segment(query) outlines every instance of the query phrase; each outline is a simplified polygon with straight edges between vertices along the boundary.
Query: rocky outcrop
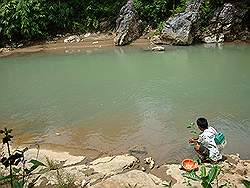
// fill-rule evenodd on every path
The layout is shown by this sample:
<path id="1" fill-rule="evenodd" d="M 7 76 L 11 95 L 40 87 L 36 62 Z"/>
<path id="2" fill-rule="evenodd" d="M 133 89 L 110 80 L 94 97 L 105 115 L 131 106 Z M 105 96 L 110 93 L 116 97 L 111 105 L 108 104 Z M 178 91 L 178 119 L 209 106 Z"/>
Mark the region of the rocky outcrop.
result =
<path id="1" fill-rule="evenodd" d="M 244 25 L 244 19 L 246 19 L 246 17 L 247 9 L 234 5 L 230 3 L 226 3 L 221 7 L 220 7 L 215 11 L 212 19 L 210 20 L 209 25 L 206 30 L 202 35 L 201 40 L 207 43 L 219 43 L 224 41 L 225 40 L 230 40 L 241 39 L 245 40 L 250 37 L 249 36 L 246 25 Z"/>
<path id="2" fill-rule="evenodd" d="M 140 20 L 138 15 L 136 11 L 133 7 L 133 3 L 132 0 L 129 0 L 126 5 L 124 5 L 120 11 L 119 17 L 118 18 L 116 22 L 116 36 L 114 39 L 114 44 L 118 46 L 122 46 L 130 43 L 141 36 L 142 32 L 142 21 Z"/>
<path id="3" fill-rule="evenodd" d="M 204 0 L 197 0 L 193 1 L 190 1 L 184 13 L 180 13 L 174 16 L 169 18 L 166 22 L 165 26 L 160 37 L 163 42 L 167 44 L 184 45 L 189 45 L 193 42 L 196 26 L 198 24 L 199 16 L 199 11 L 202 4 Z"/>

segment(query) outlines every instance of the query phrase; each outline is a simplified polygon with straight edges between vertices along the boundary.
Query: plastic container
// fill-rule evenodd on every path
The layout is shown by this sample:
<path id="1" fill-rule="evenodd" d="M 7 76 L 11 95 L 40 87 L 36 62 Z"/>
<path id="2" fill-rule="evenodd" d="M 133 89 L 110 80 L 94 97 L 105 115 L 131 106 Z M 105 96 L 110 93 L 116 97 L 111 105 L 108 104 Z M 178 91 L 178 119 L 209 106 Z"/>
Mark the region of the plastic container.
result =
<path id="1" fill-rule="evenodd" d="M 196 162 L 191 159 L 184 159 L 182 162 L 182 167 L 187 171 L 198 170 L 199 166 Z"/>

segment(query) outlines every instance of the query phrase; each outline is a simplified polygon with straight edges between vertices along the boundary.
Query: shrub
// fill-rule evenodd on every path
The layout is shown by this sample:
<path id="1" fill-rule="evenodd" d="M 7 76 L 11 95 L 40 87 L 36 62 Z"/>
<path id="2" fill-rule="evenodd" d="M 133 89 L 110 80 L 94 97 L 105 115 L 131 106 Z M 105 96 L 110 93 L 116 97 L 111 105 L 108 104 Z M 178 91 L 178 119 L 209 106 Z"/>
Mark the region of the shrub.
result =
<path id="1" fill-rule="evenodd" d="M 0 5 L 0 20 L 2 20 L 0 24 L 0 32 L 3 36 L 8 38 L 9 39 L 22 39 L 20 38 L 29 39 L 34 38 L 42 36 L 46 27 L 46 19 L 45 10 L 43 4 L 44 4 L 44 0 L 8 0 L 10 1 L 5 1 L 1 4 Z"/>
<path id="2" fill-rule="evenodd" d="M 168 0 L 134 0 L 134 7 L 137 11 L 140 17 L 147 25 L 151 25 L 154 28 L 156 28 L 159 23 L 166 20 L 166 18 L 170 16 L 171 14 L 170 10 L 172 9 L 172 2 Z"/>

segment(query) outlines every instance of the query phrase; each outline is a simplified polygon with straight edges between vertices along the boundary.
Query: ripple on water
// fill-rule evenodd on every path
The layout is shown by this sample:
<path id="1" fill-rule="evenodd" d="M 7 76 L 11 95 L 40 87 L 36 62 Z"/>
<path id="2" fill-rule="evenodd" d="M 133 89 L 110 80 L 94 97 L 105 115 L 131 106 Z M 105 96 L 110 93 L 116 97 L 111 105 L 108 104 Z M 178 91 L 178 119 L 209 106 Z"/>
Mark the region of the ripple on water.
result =
<path id="1" fill-rule="evenodd" d="M 249 140 L 248 142 L 250 131 L 249 129 L 250 123 L 249 119 L 246 119 L 238 120 L 237 117 L 231 114 L 225 114 L 221 113 L 210 121 L 213 126 L 217 128 L 218 131 L 222 131 L 225 135 L 227 140 L 227 145 L 225 149 L 225 152 L 232 153 L 236 153 L 234 152 L 241 153 L 242 158 L 249 158 L 250 154 L 250 150 L 245 149 L 250 147 L 249 146 Z"/>

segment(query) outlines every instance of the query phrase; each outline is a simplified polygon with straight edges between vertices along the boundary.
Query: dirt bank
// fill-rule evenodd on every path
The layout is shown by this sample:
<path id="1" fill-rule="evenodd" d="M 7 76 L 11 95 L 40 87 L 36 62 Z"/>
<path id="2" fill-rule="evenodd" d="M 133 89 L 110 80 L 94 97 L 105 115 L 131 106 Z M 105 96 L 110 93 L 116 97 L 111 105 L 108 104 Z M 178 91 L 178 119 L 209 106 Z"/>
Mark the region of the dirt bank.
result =
<path id="1" fill-rule="evenodd" d="M 11 47 L 1 48 L 0 51 L 0 57 L 23 53 L 47 52 L 64 52 L 68 53 L 73 52 L 78 52 L 82 50 L 100 49 L 103 48 L 111 48 L 115 47 L 114 43 L 114 39 L 115 35 L 113 34 L 90 34 L 86 36 L 83 35 L 77 36 L 79 39 L 79 41 L 75 41 L 65 42 L 65 41 L 68 37 L 64 36 L 59 38 L 57 37 L 49 41 L 37 42 L 33 42 L 26 45 L 19 44 L 20 47 Z M 144 48 L 150 46 L 150 41 L 144 37 L 141 37 L 141 38 L 137 40 L 128 46 L 135 47 Z"/>

